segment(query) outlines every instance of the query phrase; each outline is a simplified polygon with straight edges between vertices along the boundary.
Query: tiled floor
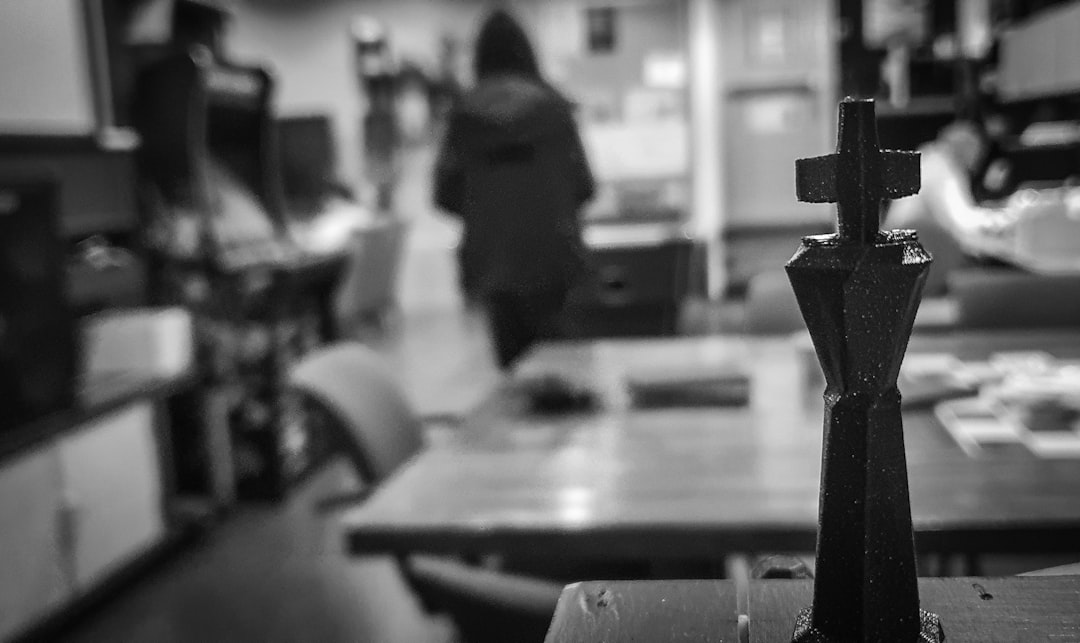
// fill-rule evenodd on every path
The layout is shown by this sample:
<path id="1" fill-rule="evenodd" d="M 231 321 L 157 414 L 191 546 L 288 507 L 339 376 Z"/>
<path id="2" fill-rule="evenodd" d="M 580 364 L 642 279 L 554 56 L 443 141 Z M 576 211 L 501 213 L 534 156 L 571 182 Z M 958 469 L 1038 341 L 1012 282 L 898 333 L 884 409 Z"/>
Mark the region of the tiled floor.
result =
<path id="1" fill-rule="evenodd" d="M 449 628 L 423 614 L 390 559 L 381 558 L 351 560 L 342 553 L 341 538 L 332 516 L 319 516 L 312 509 L 316 501 L 354 485 L 347 465 L 342 461 L 333 464 L 305 483 L 282 504 L 243 507 L 209 534 L 204 542 L 188 548 L 121 593 L 60 640 L 66 643 L 135 642 L 173 643 L 204 642 L 315 643 L 362 642 L 397 643 L 434 643 L 449 640 Z"/>

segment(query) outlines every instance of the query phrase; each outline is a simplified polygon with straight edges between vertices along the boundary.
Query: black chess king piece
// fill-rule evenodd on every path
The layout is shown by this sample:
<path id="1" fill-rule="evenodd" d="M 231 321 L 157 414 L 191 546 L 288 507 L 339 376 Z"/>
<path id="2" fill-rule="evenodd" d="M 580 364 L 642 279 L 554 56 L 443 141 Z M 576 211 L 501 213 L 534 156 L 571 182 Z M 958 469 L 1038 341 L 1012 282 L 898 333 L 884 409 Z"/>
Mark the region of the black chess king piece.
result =
<path id="1" fill-rule="evenodd" d="M 786 268 L 826 378 L 822 471 L 813 604 L 798 615 L 793 640 L 798 642 L 835 643 L 943 641 L 944 636 L 937 616 L 920 610 L 915 553 L 897 377 L 932 259 L 910 230 L 879 231 L 879 215 L 883 201 L 917 193 L 920 185 L 919 153 L 879 150 L 873 100 L 844 99 L 840 104 L 837 153 L 796 161 L 796 188 L 800 202 L 837 203 L 838 233 L 805 238 Z"/>

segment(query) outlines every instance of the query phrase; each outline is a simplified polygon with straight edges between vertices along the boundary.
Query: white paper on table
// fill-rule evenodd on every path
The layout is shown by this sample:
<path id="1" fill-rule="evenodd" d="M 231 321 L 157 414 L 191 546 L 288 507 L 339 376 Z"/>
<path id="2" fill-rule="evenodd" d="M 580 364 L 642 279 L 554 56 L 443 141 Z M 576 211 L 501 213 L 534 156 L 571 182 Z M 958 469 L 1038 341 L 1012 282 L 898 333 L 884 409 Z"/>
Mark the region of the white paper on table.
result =
<path id="1" fill-rule="evenodd" d="M 983 445 L 1021 443 L 1023 428 L 1001 408 L 987 400 L 975 397 L 945 401 L 938 404 L 935 408 L 934 413 L 943 426 L 956 442 L 969 456 L 978 457 L 982 452 Z"/>
<path id="2" fill-rule="evenodd" d="M 1053 459 L 1066 458 L 1080 458 L 1080 432 L 1075 431 L 1063 431 L 1043 432 L 1025 431 L 1023 441 L 1030 451 L 1041 458 Z"/>

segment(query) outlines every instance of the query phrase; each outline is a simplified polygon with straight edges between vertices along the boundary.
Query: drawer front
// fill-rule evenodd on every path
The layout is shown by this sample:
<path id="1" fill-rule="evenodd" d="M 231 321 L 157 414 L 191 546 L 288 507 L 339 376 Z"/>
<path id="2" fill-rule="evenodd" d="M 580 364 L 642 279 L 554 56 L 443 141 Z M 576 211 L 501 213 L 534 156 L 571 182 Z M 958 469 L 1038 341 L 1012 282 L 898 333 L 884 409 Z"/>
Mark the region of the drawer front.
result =
<path id="1" fill-rule="evenodd" d="M 563 325 L 561 338 L 645 337 L 672 336 L 679 332 L 681 321 L 681 308 L 676 302 L 666 303 L 634 304 L 620 306 L 599 306 L 585 307 L 567 312 L 567 320 Z"/>
<path id="2" fill-rule="evenodd" d="M 621 306 L 639 304 L 680 301 L 685 295 L 688 281 L 690 246 L 689 242 L 671 242 L 650 246 L 594 250 L 591 256 L 592 273 L 588 285 L 581 294 L 582 303 L 606 306 Z"/>
<path id="3" fill-rule="evenodd" d="M 60 524 L 63 507 L 60 466 L 56 449 L 48 446 L 37 451 L 6 460 L 0 466 L 0 640 L 6 640 L 67 598 L 70 590 L 66 570 L 65 557 L 61 544 Z"/>
<path id="4" fill-rule="evenodd" d="M 151 402 L 138 402 L 96 420 L 64 437 L 59 446 L 65 491 L 74 507 L 73 528 L 73 561 L 76 584 L 81 589 L 87 588 L 116 567 L 145 550 L 164 536 L 164 522 L 160 462 L 154 424 L 154 408 Z"/>

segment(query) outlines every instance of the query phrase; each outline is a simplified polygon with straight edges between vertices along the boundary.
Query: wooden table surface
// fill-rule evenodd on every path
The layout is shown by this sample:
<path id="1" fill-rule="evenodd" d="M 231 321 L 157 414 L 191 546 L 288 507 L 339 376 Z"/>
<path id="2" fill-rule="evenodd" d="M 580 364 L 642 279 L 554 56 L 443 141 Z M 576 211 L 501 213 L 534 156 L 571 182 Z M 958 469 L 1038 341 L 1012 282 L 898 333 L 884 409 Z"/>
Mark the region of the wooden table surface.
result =
<path id="1" fill-rule="evenodd" d="M 632 557 L 717 558 L 733 551 L 811 551 L 815 543 L 822 422 L 821 381 L 814 381 L 817 364 L 788 339 L 756 340 L 734 337 L 565 343 L 542 346 L 520 365 L 520 377 L 556 372 L 592 387 L 604 399 L 600 410 L 555 417 L 530 414 L 523 395 L 510 384 L 493 395 L 447 443 L 431 447 L 407 464 L 366 501 L 342 514 L 352 552 L 482 552 L 515 554 L 542 551 L 592 559 Z M 919 549 L 938 551 L 1074 551 L 1080 539 L 1080 460 L 1044 460 L 1018 449 L 974 459 L 965 454 L 925 411 L 905 412 L 905 431 L 913 515 Z M 752 378 L 750 403 L 743 407 L 642 410 L 628 407 L 624 378 L 665 369 L 706 373 L 734 367 L 747 369 Z M 1080 356 L 1080 333 L 1030 333 L 1022 334 L 950 334 L 914 338 L 908 354 L 945 349 L 963 358 L 984 357 L 993 351 L 1041 349 L 1062 357 Z"/>
<path id="2" fill-rule="evenodd" d="M 735 584 L 731 581 L 652 581 L 586 582 L 569 585 L 562 594 L 546 639 L 547 643 L 603 642 L 608 643 L 693 641 L 703 643 L 789 643 L 798 611 L 812 602 L 812 580 L 760 580 L 749 583 L 745 633 L 740 640 Z M 1080 641 L 1080 576 L 973 578 L 924 578 L 919 581 L 921 607 L 939 615 L 948 643 L 989 643 L 993 642 Z"/>

